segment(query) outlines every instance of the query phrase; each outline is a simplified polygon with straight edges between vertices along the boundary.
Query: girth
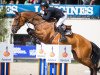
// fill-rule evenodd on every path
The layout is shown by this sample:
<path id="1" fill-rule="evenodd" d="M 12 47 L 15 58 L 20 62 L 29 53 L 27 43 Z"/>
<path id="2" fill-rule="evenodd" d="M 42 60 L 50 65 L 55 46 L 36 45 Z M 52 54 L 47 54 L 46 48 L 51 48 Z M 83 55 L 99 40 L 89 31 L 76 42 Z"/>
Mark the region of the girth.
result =
<path id="1" fill-rule="evenodd" d="M 55 34 L 51 37 L 49 43 L 50 41 L 50 45 L 51 44 L 53 40 L 58 33 L 59 32 L 55 32 Z"/>

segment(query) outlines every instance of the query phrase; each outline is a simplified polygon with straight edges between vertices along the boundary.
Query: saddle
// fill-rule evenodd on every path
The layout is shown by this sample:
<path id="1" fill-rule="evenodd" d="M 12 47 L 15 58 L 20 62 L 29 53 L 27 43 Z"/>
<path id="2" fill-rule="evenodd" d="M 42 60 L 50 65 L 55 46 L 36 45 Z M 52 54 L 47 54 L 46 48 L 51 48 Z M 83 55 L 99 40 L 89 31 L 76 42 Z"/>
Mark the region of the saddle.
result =
<path id="1" fill-rule="evenodd" d="M 63 29 L 68 30 L 72 30 L 71 27 L 73 25 L 63 25 L 63 27 L 62 25 Z"/>
<path id="2" fill-rule="evenodd" d="M 62 23 L 61 28 L 63 28 L 65 35 L 72 35 L 72 27 L 71 29 L 72 25 L 67 25 L 63 24 Z M 54 21 L 53 19 L 54 23 L 54 30 L 57 31 L 57 27 L 56 26 L 57 20 Z"/>
<path id="3" fill-rule="evenodd" d="M 72 35 L 72 30 L 71 26 L 73 25 L 63 25 L 62 28 L 64 29 L 65 35 Z"/>

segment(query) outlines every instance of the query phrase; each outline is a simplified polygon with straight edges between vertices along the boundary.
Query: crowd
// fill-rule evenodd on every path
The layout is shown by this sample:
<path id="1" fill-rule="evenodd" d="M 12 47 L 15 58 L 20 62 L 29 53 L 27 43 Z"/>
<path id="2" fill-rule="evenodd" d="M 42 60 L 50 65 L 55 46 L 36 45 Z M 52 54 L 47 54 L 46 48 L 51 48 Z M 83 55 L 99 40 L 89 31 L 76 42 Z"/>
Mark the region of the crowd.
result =
<path id="1" fill-rule="evenodd" d="M 98 5 L 100 5 L 100 1 L 98 0 L 10 0 L 9 3 L 10 4 L 40 4 L 45 1 L 46 2 L 49 4 L 73 4 L 71 5 L 75 4 L 74 5 L 78 4 L 89 5 L 95 5 L 93 4 Z M 6 0 L 2 0 L 4 1 Z M 99 1 L 99 2 L 98 3 L 98 1 Z"/>
<path id="2" fill-rule="evenodd" d="M 54 3 L 55 4 L 65 4 L 65 0 L 26 0 L 22 3 L 22 2 L 19 1 L 21 0 L 16 0 L 16 3 L 15 0 L 10 0 L 9 3 L 9 4 L 40 4 L 45 1 L 46 2 L 49 4 L 53 3 L 52 4 Z M 5 1 L 6 0 L 4 0 L 4 1 Z"/>

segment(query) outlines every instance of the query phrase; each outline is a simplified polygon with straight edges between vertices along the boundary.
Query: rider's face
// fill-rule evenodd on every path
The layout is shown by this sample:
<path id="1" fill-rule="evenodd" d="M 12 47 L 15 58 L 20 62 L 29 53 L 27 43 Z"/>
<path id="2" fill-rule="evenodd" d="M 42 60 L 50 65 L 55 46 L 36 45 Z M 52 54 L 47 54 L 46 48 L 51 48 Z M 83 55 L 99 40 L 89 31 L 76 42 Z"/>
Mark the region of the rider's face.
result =
<path id="1" fill-rule="evenodd" d="M 43 5 L 41 8 L 44 12 L 45 8 Z"/>

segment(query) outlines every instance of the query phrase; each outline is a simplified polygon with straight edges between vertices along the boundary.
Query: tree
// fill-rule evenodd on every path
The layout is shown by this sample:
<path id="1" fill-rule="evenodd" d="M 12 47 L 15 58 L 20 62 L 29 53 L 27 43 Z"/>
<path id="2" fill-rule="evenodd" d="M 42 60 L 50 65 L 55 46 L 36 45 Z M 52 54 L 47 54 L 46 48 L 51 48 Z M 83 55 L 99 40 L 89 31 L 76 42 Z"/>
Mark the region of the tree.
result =
<path id="1" fill-rule="evenodd" d="M 2 43 L 5 39 L 5 35 L 6 36 L 8 30 L 7 29 L 5 20 L 6 8 L 4 5 L 3 6 L 0 12 L 0 43 L 2 40 Z"/>

